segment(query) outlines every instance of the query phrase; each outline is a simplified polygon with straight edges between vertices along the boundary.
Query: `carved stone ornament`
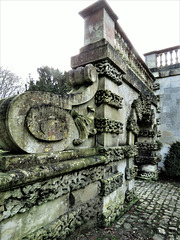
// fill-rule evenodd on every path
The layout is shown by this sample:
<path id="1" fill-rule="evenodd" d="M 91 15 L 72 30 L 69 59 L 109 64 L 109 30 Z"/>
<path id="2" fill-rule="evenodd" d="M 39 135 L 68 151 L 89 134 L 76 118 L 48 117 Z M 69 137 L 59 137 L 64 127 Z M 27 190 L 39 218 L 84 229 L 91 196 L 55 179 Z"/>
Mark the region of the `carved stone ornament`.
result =
<path id="1" fill-rule="evenodd" d="M 136 193 L 134 188 L 130 190 L 126 190 L 125 195 L 125 200 L 128 202 L 133 202 L 131 201 L 135 200 L 136 196 L 137 198 Z"/>
<path id="2" fill-rule="evenodd" d="M 123 214 L 124 208 L 124 204 L 119 201 L 117 202 L 112 202 L 111 205 L 108 206 L 101 216 L 101 220 L 100 218 L 99 221 L 101 224 L 101 226 L 109 226 L 114 222 L 116 218 Z"/>
<path id="3" fill-rule="evenodd" d="M 94 114 L 95 110 L 91 107 L 88 107 L 88 115 L 86 116 L 84 116 L 78 113 L 74 110 L 73 109 L 71 114 L 74 120 L 74 121 L 79 133 L 79 138 L 73 140 L 73 144 L 76 145 L 82 144 L 89 136 L 92 136 L 96 134 L 97 133 L 96 129 L 92 128 L 89 127 L 92 122 L 93 124 L 94 118 Z"/>
<path id="4" fill-rule="evenodd" d="M 154 138 L 156 134 L 156 131 L 154 130 L 142 130 L 144 129 L 140 130 L 139 135 L 137 136 L 141 137 L 139 136 L 144 137 L 149 137 Z"/>
<path id="5" fill-rule="evenodd" d="M 119 96 L 118 95 L 113 93 L 109 90 L 98 90 L 95 96 L 95 102 L 97 106 L 100 106 L 102 104 L 107 104 L 118 109 L 121 109 L 122 107 L 122 102 L 123 98 Z"/>
<path id="6" fill-rule="evenodd" d="M 148 179 L 146 180 L 150 179 L 157 180 L 158 178 L 158 171 L 151 172 L 147 172 L 143 171 L 144 172 L 140 172 L 138 175 L 139 178 L 144 179 Z"/>
<path id="7" fill-rule="evenodd" d="M 44 226 L 33 232 L 24 237 L 23 236 L 23 240 L 33 240 L 38 239 L 36 240 L 45 239 L 60 239 L 64 240 L 68 238 L 75 230 L 87 223 L 91 220 L 97 221 L 97 217 L 99 213 L 102 206 L 101 201 L 99 198 L 94 198 L 85 203 L 82 204 L 74 209 L 69 209 L 69 211 L 63 215 L 53 221 L 49 224 Z"/>
<path id="8" fill-rule="evenodd" d="M 132 131 L 133 134 L 138 135 L 139 135 L 139 130 L 140 132 L 139 127 L 136 120 L 131 116 L 130 116 L 127 121 L 127 125 L 126 128 L 128 131 Z"/>
<path id="9" fill-rule="evenodd" d="M 137 175 L 138 171 L 138 166 L 134 165 L 133 167 L 129 168 L 127 167 L 125 170 L 125 172 L 126 180 L 130 180 L 134 179 Z"/>
<path id="10" fill-rule="evenodd" d="M 154 122 L 155 114 L 153 109 L 151 109 L 151 102 L 150 98 L 145 96 L 141 94 L 140 94 L 138 98 L 139 99 L 134 100 L 133 105 L 132 103 L 132 108 L 136 108 L 135 109 L 137 116 L 138 125 L 142 126 L 146 125 L 147 126 L 151 126 Z"/>
<path id="11" fill-rule="evenodd" d="M 45 106 L 42 106 L 31 108 L 27 115 L 26 120 L 27 127 L 32 135 L 36 138 L 41 140 L 48 141 L 58 141 L 62 140 L 67 136 L 68 128 L 67 123 L 68 125 L 69 119 L 68 121 L 69 116 L 70 116 L 68 112 L 64 110 L 57 107 L 43 105 Z"/>
<path id="12" fill-rule="evenodd" d="M 159 162 L 161 161 L 161 156 L 157 156 L 151 157 L 153 156 L 137 156 L 135 159 L 136 164 L 140 165 L 149 164 L 155 165 Z"/>
<path id="13" fill-rule="evenodd" d="M 34 184 L 23 186 L 22 188 L 21 195 L 18 188 L 11 190 L 7 198 L 0 203 L 0 208 L 5 210 L 1 213 L 3 214 L 2 220 L 3 220 L 11 216 L 12 217 L 18 213 L 27 212 L 31 208 L 37 204 L 39 206 L 53 199 L 56 199 L 74 190 L 80 189 L 84 187 L 93 182 L 98 181 L 103 178 L 103 166 L 97 166 L 99 167 L 94 167 L 75 172 L 74 171 L 68 174 L 62 175 L 58 177 L 49 179 L 45 181 L 33 183 Z M 5 209 L 5 205 L 10 206 L 9 209 Z M 17 205 L 19 206 L 17 209 Z"/>
<path id="14" fill-rule="evenodd" d="M 92 65 L 93 64 L 89 64 L 84 67 L 79 67 L 73 70 L 70 70 L 67 75 L 67 80 L 68 84 L 72 86 L 76 86 L 86 84 L 91 84 L 97 81 L 98 75 L 96 69 L 97 68 Z"/>
<path id="15" fill-rule="evenodd" d="M 123 173 L 119 173 L 115 175 L 110 178 L 101 180 L 102 196 L 106 196 L 113 192 L 114 191 L 118 188 L 122 186 L 123 182 Z"/>
<path id="16" fill-rule="evenodd" d="M 122 73 L 107 60 L 103 60 L 105 61 L 100 62 L 95 65 L 96 67 L 97 73 L 98 71 L 99 76 L 106 76 L 110 78 L 114 82 L 118 85 L 121 85 L 122 83 Z"/>
<path id="17" fill-rule="evenodd" d="M 73 140 L 75 136 L 75 131 L 76 127 L 70 112 L 71 107 L 68 101 L 62 96 L 57 95 L 52 93 L 34 91 L 36 92 L 29 92 L 29 91 L 14 97 L 3 100 L 0 106 L 1 111 L 0 118 L 0 146 L 5 150 L 16 152 L 39 153 L 60 151 L 66 149 L 70 145 Z"/>
<path id="18" fill-rule="evenodd" d="M 147 141 L 143 142 L 138 142 L 137 144 L 138 148 L 141 152 L 143 150 L 150 151 L 155 151 L 159 150 L 158 144 L 157 143 L 145 142 Z"/>
<path id="19" fill-rule="evenodd" d="M 122 134 L 123 132 L 123 124 L 119 121 L 112 120 L 105 118 L 95 118 L 95 128 L 96 128 L 98 133 L 109 133 Z"/>
<path id="20" fill-rule="evenodd" d="M 138 153 L 138 149 L 136 145 L 125 145 L 127 146 L 111 147 L 101 148 L 99 149 L 99 153 L 105 156 L 107 159 L 106 163 L 123 160 L 124 158 L 128 158 L 132 157 L 137 156 Z"/>

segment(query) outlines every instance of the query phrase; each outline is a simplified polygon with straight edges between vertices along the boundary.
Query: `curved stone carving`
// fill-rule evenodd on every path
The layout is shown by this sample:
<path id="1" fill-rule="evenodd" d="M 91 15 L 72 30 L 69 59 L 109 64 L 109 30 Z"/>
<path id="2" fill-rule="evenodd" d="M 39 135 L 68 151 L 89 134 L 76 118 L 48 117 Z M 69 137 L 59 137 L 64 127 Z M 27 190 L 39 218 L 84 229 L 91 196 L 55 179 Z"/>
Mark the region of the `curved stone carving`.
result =
<path id="1" fill-rule="evenodd" d="M 93 98 L 98 88 L 98 74 L 95 67 L 91 64 L 89 64 L 84 67 L 79 67 L 76 69 L 70 70 L 67 75 L 67 82 L 74 88 L 69 92 L 69 96 L 71 96 L 71 99 L 72 105 L 77 105 L 82 104 L 89 101 L 89 100 Z"/>
<path id="2" fill-rule="evenodd" d="M 84 67 L 79 67 L 74 70 L 71 70 L 68 72 L 67 79 L 68 84 L 72 86 L 77 86 L 87 84 L 91 84 L 97 81 L 98 76 L 97 75 L 96 68 L 91 64 L 89 64 Z"/>
<path id="3" fill-rule="evenodd" d="M 74 133 L 75 125 L 72 117 L 67 109 L 70 108 L 70 103 L 67 102 L 67 100 L 60 96 L 51 93 L 43 92 L 26 92 L 22 94 L 5 100 L 1 102 L 0 108 L 1 112 L 0 121 L 0 145 L 3 149 L 17 152 L 24 151 L 28 153 L 37 153 L 55 151 L 59 151 L 63 150 L 67 148 L 74 138 L 75 134 Z"/>

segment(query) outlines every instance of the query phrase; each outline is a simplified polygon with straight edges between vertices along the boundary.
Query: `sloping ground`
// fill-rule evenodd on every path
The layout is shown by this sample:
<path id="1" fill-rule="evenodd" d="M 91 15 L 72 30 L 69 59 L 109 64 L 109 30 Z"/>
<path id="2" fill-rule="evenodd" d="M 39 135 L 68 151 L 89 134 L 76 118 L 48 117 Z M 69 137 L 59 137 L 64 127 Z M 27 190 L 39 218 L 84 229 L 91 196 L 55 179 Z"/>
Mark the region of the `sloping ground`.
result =
<path id="1" fill-rule="evenodd" d="M 110 227 L 106 228 L 99 229 L 94 229 L 91 231 L 81 235 L 75 238 L 75 240 L 129 240 L 127 239 L 136 240 L 180 240 L 180 182 L 176 182 L 156 181 L 158 182 L 150 181 L 145 181 L 137 180 L 136 183 L 137 190 L 137 194 L 140 200 L 125 214 Z"/>

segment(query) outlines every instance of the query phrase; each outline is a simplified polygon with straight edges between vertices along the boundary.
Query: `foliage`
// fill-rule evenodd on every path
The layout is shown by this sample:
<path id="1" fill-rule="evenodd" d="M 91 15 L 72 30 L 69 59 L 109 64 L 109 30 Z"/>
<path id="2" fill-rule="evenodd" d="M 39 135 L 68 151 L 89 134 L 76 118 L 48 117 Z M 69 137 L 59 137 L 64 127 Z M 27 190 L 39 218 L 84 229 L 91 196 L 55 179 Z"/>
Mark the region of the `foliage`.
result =
<path id="1" fill-rule="evenodd" d="M 159 151 L 161 149 L 163 145 L 161 141 L 157 140 L 156 143 L 158 147 Z"/>
<path id="2" fill-rule="evenodd" d="M 180 177 L 180 142 L 176 141 L 178 142 L 173 143 L 170 148 L 168 153 L 166 154 L 164 163 L 165 167 L 166 173 L 167 176 L 172 178 L 176 178 Z"/>
<path id="3" fill-rule="evenodd" d="M 55 69 L 51 67 L 45 66 L 46 67 L 41 67 L 37 69 L 39 76 L 39 80 L 35 81 L 34 80 L 31 76 L 30 74 L 29 79 L 30 80 L 26 86 L 26 91 L 39 91 L 50 92 L 61 95 L 71 90 L 71 88 L 67 85 L 66 80 L 66 76 L 67 72 L 63 73 L 57 69 Z"/>
<path id="4" fill-rule="evenodd" d="M 13 73 L 10 71 L 6 69 L 3 69 L 0 65 L 0 99 L 1 99 L 15 95 L 23 91 L 22 86 L 20 83 L 21 78 L 17 76 Z"/>

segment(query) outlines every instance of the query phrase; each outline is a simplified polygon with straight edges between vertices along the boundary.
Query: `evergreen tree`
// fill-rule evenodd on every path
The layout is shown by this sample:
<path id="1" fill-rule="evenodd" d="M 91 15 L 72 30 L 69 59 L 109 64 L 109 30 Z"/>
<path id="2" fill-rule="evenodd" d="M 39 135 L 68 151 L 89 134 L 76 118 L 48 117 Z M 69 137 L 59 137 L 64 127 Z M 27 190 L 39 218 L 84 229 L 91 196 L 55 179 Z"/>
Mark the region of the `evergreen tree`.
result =
<path id="1" fill-rule="evenodd" d="M 51 67 L 45 66 L 46 67 L 41 67 L 37 69 L 39 76 L 39 80 L 35 81 L 34 80 L 31 76 L 30 74 L 29 77 L 29 81 L 27 86 L 26 84 L 26 91 L 41 91 L 50 92 L 61 95 L 71 90 L 71 87 L 67 85 L 66 80 L 66 72 L 62 73 L 59 69 L 55 69 Z"/>

